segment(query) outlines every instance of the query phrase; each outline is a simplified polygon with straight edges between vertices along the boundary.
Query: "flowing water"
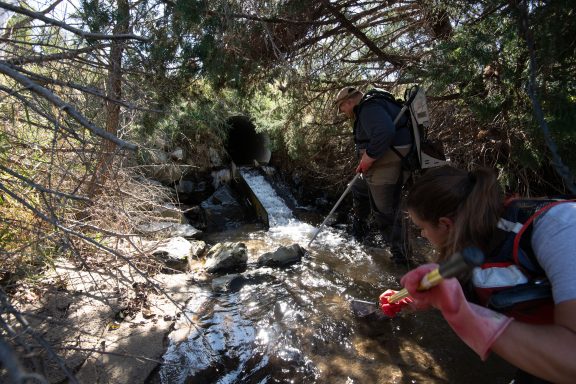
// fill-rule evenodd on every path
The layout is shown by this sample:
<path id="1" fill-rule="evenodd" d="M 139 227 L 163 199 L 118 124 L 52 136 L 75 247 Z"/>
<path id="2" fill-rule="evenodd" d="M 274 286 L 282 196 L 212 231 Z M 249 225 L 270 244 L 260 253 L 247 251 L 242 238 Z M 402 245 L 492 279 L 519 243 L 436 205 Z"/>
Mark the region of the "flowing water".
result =
<path id="1" fill-rule="evenodd" d="M 349 304 L 352 298 L 376 301 L 380 293 L 389 288 L 399 288 L 399 278 L 407 270 L 390 264 L 385 250 L 365 248 L 340 229 L 332 227 L 325 228 L 311 245 L 301 262 L 287 268 L 258 268 L 255 263 L 260 254 L 275 250 L 281 245 L 299 244 L 305 248 L 316 228 L 295 218 L 285 203 L 259 173 L 244 169 L 242 174 L 270 214 L 270 227 L 267 232 L 250 226 L 211 235 L 209 242 L 241 241 L 247 245 L 249 258 L 244 283 L 225 292 L 214 292 L 210 284 L 198 285 L 187 307 L 188 316 L 194 320 L 192 327 L 183 320 L 176 326 L 189 332 L 183 341 L 171 340 L 160 375 L 163 384 L 187 383 L 413 383 L 509 383 L 511 368 L 496 357 L 484 363 L 456 337 L 436 311 L 400 315 L 392 319 L 366 319 L 354 317 Z"/>

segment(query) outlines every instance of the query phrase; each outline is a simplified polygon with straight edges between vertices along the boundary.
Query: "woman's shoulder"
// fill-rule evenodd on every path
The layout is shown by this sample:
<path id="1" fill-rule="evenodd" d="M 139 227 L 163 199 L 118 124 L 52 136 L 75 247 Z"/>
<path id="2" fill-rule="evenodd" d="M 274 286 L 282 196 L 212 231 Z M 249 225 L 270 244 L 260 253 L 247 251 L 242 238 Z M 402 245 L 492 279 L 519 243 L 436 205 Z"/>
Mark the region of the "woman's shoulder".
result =
<path id="1" fill-rule="evenodd" d="M 548 278 L 552 284 L 555 303 L 576 299 L 576 284 L 574 280 L 576 273 L 576 239 L 576 202 L 567 202 L 553 207 L 535 221 L 532 237 L 532 246 L 539 263 L 545 271 Z"/>
<path id="2" fill-rule="evenodd" d="M 576 225 L 576 201 L 569 201 L 553 206 L 542 215 L 535 220 L 535 229 L 539 227 L 552 227 L 552 231 L 557 224 L 572 225 Z"/>

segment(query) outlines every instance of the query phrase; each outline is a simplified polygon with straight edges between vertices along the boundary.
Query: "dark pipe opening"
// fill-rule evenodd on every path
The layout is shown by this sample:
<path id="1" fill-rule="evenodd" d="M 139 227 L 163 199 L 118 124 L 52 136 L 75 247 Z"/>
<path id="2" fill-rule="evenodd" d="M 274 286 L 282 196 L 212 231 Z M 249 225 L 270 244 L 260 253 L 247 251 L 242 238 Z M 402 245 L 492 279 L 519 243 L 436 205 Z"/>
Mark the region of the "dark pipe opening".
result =
<path id="1" fill-rule="evenodd" d="M 231 117 L 227 121 L 230 126 L 226 147 L 227 151 L 234 162 L 238 165 L 254 165 L 254 159 L 260 164 L 266 164 L 270 161 L 271 153 L 269 149 L 269 139 L 267 135 L 263 133 L 257 133 L 254 125 L 248 117 L 240 115 Z"/>

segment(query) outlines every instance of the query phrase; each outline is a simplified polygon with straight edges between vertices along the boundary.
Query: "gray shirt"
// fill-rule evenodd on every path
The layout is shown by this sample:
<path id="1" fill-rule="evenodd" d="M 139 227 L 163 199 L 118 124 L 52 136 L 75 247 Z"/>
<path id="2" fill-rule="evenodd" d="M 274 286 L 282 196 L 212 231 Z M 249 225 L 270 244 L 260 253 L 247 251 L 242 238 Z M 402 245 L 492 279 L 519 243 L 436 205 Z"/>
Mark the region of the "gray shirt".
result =
<path id="1" fill-rule="evenodd" d="M 538 261 L 545 272 L 552 286 L 553 297 L 555 304 L 570 300 L 576 300 L 576 203 L 565 203 L 551 208 L 544 214 L 535 220 L 531 243 Z"/>

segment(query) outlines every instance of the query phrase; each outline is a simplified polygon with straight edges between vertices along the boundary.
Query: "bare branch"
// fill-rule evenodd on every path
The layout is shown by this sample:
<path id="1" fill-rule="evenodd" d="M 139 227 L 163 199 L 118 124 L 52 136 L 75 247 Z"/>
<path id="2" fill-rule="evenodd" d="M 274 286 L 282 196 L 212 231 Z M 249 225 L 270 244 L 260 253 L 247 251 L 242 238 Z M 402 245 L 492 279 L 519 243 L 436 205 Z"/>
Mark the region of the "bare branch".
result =
<path id="1" fill-rule="evenodd" d="M 71 50 L 55 54 L 47 55 L 38 55 L 36 56 L 20 57 L 3 61 L 7 64 L 11 65 L 20 66 L 25 64 L 38 63 L 44 63 L 52 61 L 57 61 L 74 58 L 84 53 L 91 52 L 98 49 L 106 48 L 110 46 L 109 44 L 99 44 L 97 45 L 89 46 L 75 50 Z"/>
<path id="2" fill-rule="evenodd" d="M 99 33 L 95 33 L 87 32 L 77 28 L 72 27 L 67 24 L 51 18 L 46 17 L 42 13 L 36 12 L 0 1 L 0 7 L 14 12 L 20 14 L 31 17 L 31 18 L 43 21 L 48 24 L 56 26 L 80 36 L 85 39 L 108 40 L 137 40 L 145 42 L 150 41 L 147 38 L 132 34 L 126 34 L 110 35 Z"/>
<path id="3" fill-rule="evenodd" d="M 137 150 L 138 146 L 120 139 L 114 135 L 96 126 L 88 120 L 69 104 L 65 102 L 49 90 L 39 85 L 17 71 L 5 64 L 0 63 L 0 72 L 12 78 L 24 86 L 31 91 L 43 97 L 62 110 L 66 111 L 69 115 L 77 121 L 83 126 L 90 130 L 95 135 L 101 137 L 114 143 L 120 147 L 133 151 Z"/>
<path id="4" fill-rule="evenodd" d="M 58 85 L 75 89 L 88 94 L 101 98 L 105 100 L 119 105 L 129 109 L 147 111 L 155 112 L 160 113 L 164 111 L 157 109 L 146 108 L 131 104 L 124 101 L 115 99 L 107 95 L 102 91 L 98 89 L 90 87 L 85 87 L 74 83 L 68 82 L 59 81 L 50 77 L 38 75 L 38 74 L 19 68 L 19 72 L 23 73 L 27 75 L 32 79 L 42 81 L 40 82 L 51 84 Z"/>
<path id="5" fill-rule="evenodd" d="M 371 40 L 359 29 L 351 22 L 347 19 L 345 15 L 343 14 L 332 5 L 329 0 L 322 0 L 323 5 L 338 19 L 343 26 L 347 29 L 355 36 L 359 39 L 384 62 L 388 62 L 396 67 L 400 67 L 404 64 L 399 58 L 384 52 Z"/>
<path id="6" fill-rule="evenodd" d="M 23 368 L 19 362 L 16 358 L 14 352 L 6 342 L 2 339 L 0 339 L 0 360 L 3 366 L 7 371 L 13 383 L 25 383 L 31 380 L 35 382 L 46 384 L 48 383 L 45 378 L 38 374 L 25 372 Z"/>
<path id="7" fill-rule="evenodd" d="M 239 19 L 243 19 L 261 22 L 279 24 L 307 25 L 314 25 L 318 26 L 331 24 L 330 21 L 301 20 L 296 20 L 286 19 L 278 17 L 268 17 L 250 14 L 234 13 L 228 13 L 224 14 L 212 11 L 208 11 L 207 14 L 214 16 L 220 16 Z"/>
<path id="8" fill-rule="evenodd" d="M 41 192 L 56 195 L 62 197 L 89 202 L 91 200 L 83 196 L 73 195 L 54 190 L 49 189 L 42 186 L 34 182 L 12 170 L 0 164 L 0 170 L 1 170 L 19 179 L 28 185 L 37 190 Z"/>

